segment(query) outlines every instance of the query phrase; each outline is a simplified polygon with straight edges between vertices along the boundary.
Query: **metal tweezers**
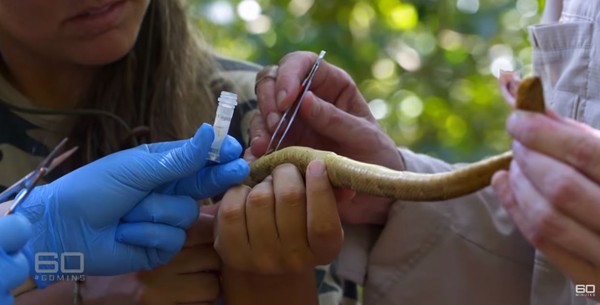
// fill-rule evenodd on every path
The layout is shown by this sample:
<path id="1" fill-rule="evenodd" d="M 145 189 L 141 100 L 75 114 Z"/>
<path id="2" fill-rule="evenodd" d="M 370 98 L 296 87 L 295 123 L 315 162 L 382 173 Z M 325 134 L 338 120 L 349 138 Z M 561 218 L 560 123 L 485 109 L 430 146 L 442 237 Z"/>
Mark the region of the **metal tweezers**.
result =
<path id="1" fill-rule="evenodd" d="M 266 153 L 267 154 L 278 149 L 289 130 L 296 117 L 296 116 L 304 98 L 310 87 L 313 79 L 326 53 L 325 51 L 321 51 L 310 71 L 306 77 L 302 82 L 300 87 L 302 92 L 298 99 L 285 112 L 281 118 L 271 138 L 267 148 Z M 275 147 L 271 151 L 271 148 L 279 132 L 289 113 L 293 108 L 293 112 L 280 138 Z"/>
<path id="2" fill-rule="evenodd" d="M 72 155 L 77 150 L 76 146 L 59 155 L 58 154 L 66 144 L 68 138 L 65 138 L 54 148 L 46 158 L 44 158 L 37 168 L 15 183 L 0 194 L 0 203 L 8 201 L 11 198 L 16 195 L 13 202 L 6 215 L 10 214 L 23 202 L 40 180 L 46 176 L 46 175 Z"/>

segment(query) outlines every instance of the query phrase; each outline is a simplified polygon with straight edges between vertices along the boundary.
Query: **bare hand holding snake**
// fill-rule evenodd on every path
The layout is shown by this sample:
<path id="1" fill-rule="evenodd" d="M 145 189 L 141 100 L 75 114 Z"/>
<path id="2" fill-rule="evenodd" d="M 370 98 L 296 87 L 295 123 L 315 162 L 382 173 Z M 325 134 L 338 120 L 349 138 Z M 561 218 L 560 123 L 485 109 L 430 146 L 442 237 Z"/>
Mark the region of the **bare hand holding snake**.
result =
<path id="1" fill-rule="evenodd" d="M 393 142 L 379 129 L 364 100 L 347 74 L 338 68 L 332 66 L 320 75 L 317 73 L 314 92 L 336 92 L 337 94 L 318 94 L 322 98 L 336 102 L 332 103 L 320 102 L 315 95 L 309 94 L 300 111 L 300 116 L 310 128 L 299 128 L 290 132 L 288 143 L 296 146 L 288 147 L 262 157 L 251 164 L 251 178 L 255 183 L 259 182 L 271 173 L 274 168 L 283 163 L 291 163 L 296 165 L 300 171 L 304 172 L 309 162 L 315 159 L 324 159 L 332 186 L 352 190 L 358 193 L 381 197 L 414 201 L 426 201 L 445 200 L 469 194 L 489 185 L 494 172 L 508 168 L 512 157 L 511 152 L 503 153 L 449 172 L 432 174 L 425 174 L 403 171 L 404 167 Z M 537 78 L 530 78 L 522 81 L 517 92 L 517 109 L 539 112 L 545 112 L 541 81 Z M 266 103 L 261 104 L 261 111 L 268 114 L 266 120 L 267 126 L 271 131 L 278 118 L 275 114 L 288 106 L 297 92 L 287 92 L 277 94 L 277 109 L 273 109 L 272 104 Z M 258 79 L 257 86 L 262 85 L 264 90 L 258 90 L 258 99 L 271 97 L 263 95 L 274 90 L 268 86 L 281 86 L 281 83 L 297 81 L 292 77 L 299 74 L 280 70 L 279 75 L 275 81 L 260 83 L 263 79 Z M 301 60 L 309 61 L 314 57 L 293 53 L 283 58 L 280 69 L 299 69 L 303 66 L 309 66 Z M 265 138 L 258 136 L 252 144 L 253 155 L 263 155 Z M 333 88 L 332 84 L 340 79 L 344 80 L 341 90 L 323 90 Z M 288 63 L 290 56 L 300 63 L 296 65 Z M 331 111 L 331 106 L 345 111 Z M 323 116 L 318 120 L 315 115 Z M 322 150 L 313 149 L 305 146 L 317 148 Z"/>

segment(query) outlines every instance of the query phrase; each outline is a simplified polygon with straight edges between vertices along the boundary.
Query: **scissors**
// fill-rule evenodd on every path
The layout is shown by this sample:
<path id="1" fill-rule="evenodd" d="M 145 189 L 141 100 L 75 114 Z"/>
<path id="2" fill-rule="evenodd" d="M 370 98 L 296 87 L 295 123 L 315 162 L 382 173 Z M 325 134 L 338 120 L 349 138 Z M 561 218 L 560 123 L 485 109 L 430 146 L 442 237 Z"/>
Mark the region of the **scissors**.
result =
<path id="1" fill-rule="evenodd" d="M 286 110 L 279 122 L 271 138 L 267 148 L 266 153 L 267 154 L 278 149 L 290 128 L 295 119 L 302 102 L 312 83 L 312 81 L 326 53 L 327 52 L 322 50 L 316 60 L 308 74 L 302 82 L 300 87 L 302 92 L 298 99 L 294 103 L 291 107 Z M 280 138 L 275 147 L 271 151 L 271 146 L 273 145 L 276 138 L 285 120 L 289 113 L 293 108 L 293 112 Z"/>
<path id="2" fill-rule="evenodd" d="M 67 151 L 59 155 L 58 154 L 65 145 L 68 139 L 64 138 L 50 153 L 46 158 L 44 158 L 37 168 L 15 183 L 0 194 L 0 203 L 7 201 L 14 195 L 17 194 L 11 206 L 5 215 L 11 214 L 26 198 L 31 192 L 38 182 L 56 167 L 66 160 L 68 158 L 76 151 L 78 147 L 74 147 Z"/>

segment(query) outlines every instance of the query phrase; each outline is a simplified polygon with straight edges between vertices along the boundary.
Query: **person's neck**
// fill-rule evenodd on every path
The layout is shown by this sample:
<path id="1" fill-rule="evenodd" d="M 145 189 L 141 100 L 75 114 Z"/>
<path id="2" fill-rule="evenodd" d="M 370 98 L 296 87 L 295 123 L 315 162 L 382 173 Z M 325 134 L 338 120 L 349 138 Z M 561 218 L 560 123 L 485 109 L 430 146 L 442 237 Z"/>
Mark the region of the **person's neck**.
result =
<path id="1" fill-rule="evenodd" d="M 35 55 L 32 56 L 20 51 L 14 52 L 2 50 L 2 58 L 5 71 L 3 71 L 11 84 L 33 103 L 39 106 L 58 109 L 65 109 L 74 108 L 90 82 L 95 70 L 91 68 L 77 65 L 68 65 L 45 59 Z"/>

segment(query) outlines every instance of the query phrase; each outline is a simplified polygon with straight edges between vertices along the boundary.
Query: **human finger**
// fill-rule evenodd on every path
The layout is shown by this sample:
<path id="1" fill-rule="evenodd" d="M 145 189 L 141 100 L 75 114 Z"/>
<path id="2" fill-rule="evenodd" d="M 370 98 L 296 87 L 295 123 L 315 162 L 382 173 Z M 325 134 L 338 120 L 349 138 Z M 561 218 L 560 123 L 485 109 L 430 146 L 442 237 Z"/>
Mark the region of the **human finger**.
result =
<path id="1" fill-rule="evenodd" d="M 334 188 L 334 193 L 336 200 L 336 202 L 349 202 L 356 197 L 357 194 L 356 191 L 350 189 L 336 188 L 335 190 Z"/>
<path id="2" fill-rule="evenodd" d="M 519 229 L 524 236 L 531 236 L 533 233 L 533 229 L 528 220 L 520 209 L 513 192 L 511 188 L 509 173 L 506 171 L 498 171 L 492 178 L 492 187 L 499 200 L 502 205 Z"/>
<path id="3" fill-rule="evenodd" d="M 225 264 L 229 265 L 241 270 L 247 265 L 247 259 L 250 255 L 250 246 L 248 238 L 248 233 L 246 221 L 246 217 L 245 204 L 247 196 L 250 191 L 249 187 L 244 185 L 240 185 L 230 189 L 222 198 L 217 216 L 215 232 L 215 239 L 214 246 Z"/>
<path id="4" fill-rule="evenodd" d="M 219 153 L 219 163 L 222 164 L 235 160 L 241 157 L 243 150 L 241 143 L 231 136 L 227 135 L 223 141 Z"/>
<path id="5" fill-rule="evenodd" d="M 552 242 L 543 242 L 536 247 L 547 257 L 547 259 L 555 265 L 575 283 L 593 283 L 595 279 L 595 271 L 593 271 L 599 267 L 593 265 L 588 261 L 579 256 L 572 253 Z"/>
<path id="6" fill-rule="evenodd" d="M 514 139 L 531 149 L 571 165 L 594 181 L 600 181 L 600 132 L 589 127 L 579 126 L 572 124 L 568 124 L 563 121 L 554 119 L 544 115 L 522 111 L 515 111 L 510 116 L 507 122 L 507 129 Z"/>
<path id="7" fill-rule="evenodd" d="M 182 146 L 187 142 L 188 142 L 188 138 L 184 140 L 170 141 L 148 144 L 141 145 L 135 148 L 135 149 L 139 149 L 148 151 L 152 153 L 161 153 L 172 150 L 176 148 L 178 148 Z"/>
<path id="8" fill-rule="evenodd" d="M 306 190 L 303 177 L 295 166 L 290 164 L 284 164 L 275 168 L 272 173 L 275 198 L 275 210 L 277 229 L 282 248 L 285 254 L 285 261 L 289 269 L 296 271 L 304 271 L 309 258 L 307 259 L 309 247 L 307 237 L 306 194 Z"/>
<path id="9" fill-rule="evenodd" d="M 588 227 L 593 230 L 600 232 L 600 223 L 597 222 L 600 217 L 600 186 L 578 172 L 571 167 L 554 159 L 525 147 L 518 142 L 513 142 L 513 155 L 524 175 L 548 202 L 557 209 L 564 213 L 583 225 Z"/>
<path id="10" fill-rule="evenodd" d="M 160 223 L 186 229 L 190 227 L 197 219 L 199 212 L 199 208 L 197 202 L 189 196 L 182 196 L 166 195 L 158 193 L 151 193 L 147 196 L 121 219 L 126 222 L 141 222 Z"/>
<path id="11" fill-rule="evenodd" d="M 250 147 L 245 150 L 245 152 L 243 158 L 245 160 L 250 164 L 258 159 L 257 158 L 252 152 L 251 149 L 251 147 Z"/>
<path id="12" fill-rule="evenodd" d="M 257 74 L 255 84 L 255 91 L 257 98 L 259 109 L 259 114 L 264 114 L 264 118 L 265 122 L 269 122 L 264 127 L 268 126 L 268 130 L 272 132 L 279 118 L 279 114 L 277 110 L 276 102 L 275 83 L 276 79 L 278 76 L 278 65 L 269 65 L 271 66 L 266 66 Z"/>
<path id="13" fill-rule="evenodd" d="M 377 127 L 377 124 L 372 124 L 374 120 L 371 115 L 366 104 L 364 111 L 357 111 L 360 113 L 354 114 L 349 113 L 327 102 L 316 96 L 310 91 L 306 96 L 301 109 L 300 114 L 305 124 L 313 130 L 340 143 L 353 143 L 356 139 L 357 135 L 374 133 L 372 129 Z"/>
<path id="14" fill-rule="evenodd" d="M 201 212 L 198 217 L 195 223 L 188 229 L 186 241 L 184 246 L 189 247 L 204 244 L 212 244 L 214 241 L 214 232 L 213 228 L 214 222 L 214 215 L 208 214 L 205 213 L 206 209 L 212 207 L 207 205 L 201 207 Z"/>
<path id="15" fill-rule="evenodd" d="M 259 110 L 266 118 L 272 113 L 278 114 L 289 107 L 299 92 L 299 87 L 303 79 L 310 69 L 316 58 L 316 54 L 309 52 L 293 52 L 286 55 L 280 60 L 277 73 L 277 78 L 274 83 L 265 83 L 258 88 L 259 100 Z M 263 90 L 267 95 L 265 100 L 261 99 L 261 94 Z"/>
<path id="16" fill-rule="evenodd" d="M 238 141 L 231 136 L 227 136 L 223 141 L 223 145 L 220 152 L 221 153 L 220 157 L 222 163 L 236 158 L 240 155 L 242 148 Z M 136 148 L 139 149 L 144 149 L 152 153 L 164 153 L 172 150 L 177 148 L 181 148 L 185 144 L 189 142 L 189 138 L 184 140 L 170 141 L 141 145 Z"/>
<path id="17" fill-rule="evenodd" d="M 250 170 L 247 162 L 241 158 L 230 162 L 205 167 L 201 169 L 195 174 L 177 181 L 167 189 L 160 191 L 165 193 L 190 196 L 196 199 L 201 199 L 208 198 L 221 193 L 225 191 L 232 186 L 241 183 L 248 175 Z"/>
<path id="18" fill-rule="evenodd" d="M 123 223 L 118 226 L 115 235 L 117 241 L 126 244 L 146 248 L 146 252 L 149 263 L 151 267 L 157 266 L 165 263 L 171 260 L 181 249 L 185 241 L 185 231 L 182 229 L 162 224 L 149 223 Z M 138 263 L 143 264 L 143 262 Z"/>
<path id="19" fill-rule="evenodd" d="M 185 142 L 182 146 L 171 150 L 150 155 L 154 158 L 150 159 L 145 163 L 140 164 L 148 169 L 146 171 L 151 170 L 147 188 L 152 189 L 160 186 L 166 183 L 189 176 L 198 171 L 206 165 L 209 150 L 214 138 L 214 132 L 212 126 L 206 124 L 202 124 L 193 137 Z"/>
<path id="20" fill-rule="evenodd" d="M 188 184 L 193 184 L 193 180 L 186 179 L 204 168 L 207 163 L 208 155 L 212 143 L 214 139 L 214 132 L 212 126 L 204 123 L 196 132 L 194 136 L 179 147 L 159 153 L 152 154 L 145 163 L 139 163 L 151 174 L 147 179 L 152 189 L 179 179 L 183 179 L 180 187 L 187 191 L 186 187 L 192 187 Z M 233 137 L 228 136 L 224 139 L 220 154 L 223 159 L 223 165 L 231 163 L 230 161 L 237 159 L 241 155 L 242 149 L 241 145 Z"/>
<path id="21" fill-rule="evenodd" d="M 253 253 L 255 267 L 262 273 L 273 273 L 277 271 L 277 267 L 280 262 L 280 258 L 277 254 L 279 253 L 279 236 L 275 216 L 275 199 L 271 175 L 262 182 L 258 184 L 249 192 L 246 203 L 246 213 L 248 232 L 248 236 Z"/>
<path id="22" fill-rule="evenodd" d="M 11 254 L 21 250 L 21 249 L 32 235 L 32 228 L 31 224 L 27 218 L 19 214 L 14 214 L 0 217 L 0 251 L 4 251 L 9 254 Z"/>
<path id="23" fill-rule="evenodd" d="M 315 160 L 308 164 L 306 178 L 307 208 L 308 241 L 315 260 L 315 264 L 322 265 L 329 264 L 340 252 L 343 239 L 343 231 L 337 209 L 335 194 L 328 178 L 324 162 L 321 160 Z"/>
<path id="24" fill-rule="evenodd" d="M 14 304 L 14 298 L 11 294 L 7 293 L 2 293 L 4 294 L 0 294 L 0 304 Z M 2 288 L 1 286 L 0 289 Z"/>
<path id="25" fill-rule="evenodd" d="M 510 168 L 509 174 L 511 183 L 511 188 L 523 214 L 530 224 L 532 229 L 526 237 L 535 247 L 545 240 L 551 241 L 577 255 L 584 256 L 594 264 L 600 265 L 600 239 L 596 234 L 569 218 L 552 207 L 540 193 L 534 187 L 524 174 L 516 162 L 512 162 Z"/>
<path id="26" fill-rule="evenodd" d="M 505 100 L 511 107 L 515 107 L 516 102 L 515 100 L 518 86 L 521 80 L 520 74 L 510 71 L 500 71 L 499 80 L 500 89 L 501 93 Z"/>
<path id="27" fill-rule="evenodd" d="M 218 210 L 220 206 L 220 201 L 218 202 L 213 204 L 203 205 L 201 208 L 201 214 L 204 215 L 213 217 L 213 218 L 217 216 Z"/>
<path id="28" fill-rule="evenodd" d="M 283 111 L 291 106 L 300 93 L 300 85 L 312 67 L 317 57 L 316 53 L 299 51 L 287 54 L 280 60 L 279 65 L 278 76 L 276 82 L 277 110 Z M 343 70 L 323 60 L 312 81 L 311 87 L 311 91 L 325 100 L 330 101 L 336 101 L 341 96 L 349 95 L 354 95 L 357 91 L 356 85 L 350 76 Z"/>
<path id="29" fill-rule="evenodd" d="M 114 180 L 123 184 L 141 193 L 156 189 L 168 189 L 172 187 L 174 181 L 192 176 L 206 165 L 210 146 L 214 138 L 213 128 L 207 124 L 202 124 L 193 137 L 187 140 L 180 146 L 167 151 L 153 152 L 153 145 L 142 145 L 133 149 L 114 154 L 101 159 L 105 166 L 115 166 L 118 170 L 113 173 Z M 129 205 L 118 204 L 110 209 L 111 214 L 121 216 L 133 207 Z M 135 205 L 136 201 L 130 203 Z"/>
<path id="30" fill-rule="evenodd" d="M 250 122 L 249 132 L 251 141 L 250 144 L 250 149 L 249 151 L 254 158 L 262 156 L 266 152 L 267 148 L 270 138 L 271 132 L 267 128 L 265 120 L 259 111 L 253 117 Z M 244 159 L 248 160 L 245 155 Z"/>
<path id="31" fill-rule="evenodd" d="M 0 278 L 0 298 L 5 292 L 9 292 L 15 289 L 25 282 L 29 275 L 29 264 L 27 259 L 23 253 L 15 251 L 11 254 L 7 254 L 7 252 L 0 248 L 0 270 L 2 270 L 2 278 Z"/>

